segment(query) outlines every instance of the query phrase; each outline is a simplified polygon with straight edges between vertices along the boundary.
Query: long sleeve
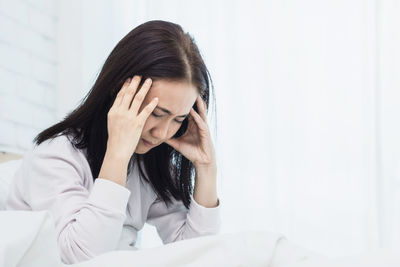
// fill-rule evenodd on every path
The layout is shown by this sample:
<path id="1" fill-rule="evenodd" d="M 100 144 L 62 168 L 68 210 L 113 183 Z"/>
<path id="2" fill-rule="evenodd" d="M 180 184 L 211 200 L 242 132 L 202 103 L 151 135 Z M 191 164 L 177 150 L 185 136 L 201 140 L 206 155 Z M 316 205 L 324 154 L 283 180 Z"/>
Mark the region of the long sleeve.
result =
<path id="1" fill-rule="evenodd" d="M 207 235 L 217 234 L 219 231 L 221 222 L 220 217 L 220 204 L 218 199 L 218 206 L 213 208 L 207 208 L 200 205 L 194 200 L 193 196 L 191 196 L 191 202 L 188 210 L 181 201 L 178 201 L 173 198 L 173 203 L 167 207 L 163 201 L 155 201 L 150 207 L 147 219 L 147 223 L 155 226 L 160 237 L 164 244 L 181 240 Z"/>
<path id="2" fill-rule="evenodd" d="M 39 146 L 29 156 L 25 161 L 23 168 L 16 177 L 15 181 L 20 188 L 14 192 L 23 192 L 23 202 L 27 203 L 32 210 L 49 210 L 54 219 L 57 235 L 57 240 L 61 258 L 64 263 L 70 264 L 89 259 L 99 254 L 116 249 L 121 234 L 124 221 L 126 217 L 125 212 L 130 193 L 127 188 L 105 179 L 97 178 L 94 183 L 90 181 L 93 177 L 88 177 L 88 164 L 79 152 L 73 149 L 70 144 L 57 141 L 51 145 L 47 143 Z M 21 196 L 11 194 L 8 201 L 8 207 L 18 206 L 17 201 Z"/>

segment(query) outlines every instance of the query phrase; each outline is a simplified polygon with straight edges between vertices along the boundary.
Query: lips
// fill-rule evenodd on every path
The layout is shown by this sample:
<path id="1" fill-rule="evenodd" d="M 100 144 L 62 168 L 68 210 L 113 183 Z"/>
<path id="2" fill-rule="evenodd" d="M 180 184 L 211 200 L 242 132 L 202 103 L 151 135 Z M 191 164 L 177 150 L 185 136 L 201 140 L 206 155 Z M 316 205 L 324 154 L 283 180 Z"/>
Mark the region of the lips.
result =
<path id="1" fill-rule="evenodd" d="M 150 146 L 154 146 L 154 144 L 142 138 L 143 142 L 147 145 Z"/>

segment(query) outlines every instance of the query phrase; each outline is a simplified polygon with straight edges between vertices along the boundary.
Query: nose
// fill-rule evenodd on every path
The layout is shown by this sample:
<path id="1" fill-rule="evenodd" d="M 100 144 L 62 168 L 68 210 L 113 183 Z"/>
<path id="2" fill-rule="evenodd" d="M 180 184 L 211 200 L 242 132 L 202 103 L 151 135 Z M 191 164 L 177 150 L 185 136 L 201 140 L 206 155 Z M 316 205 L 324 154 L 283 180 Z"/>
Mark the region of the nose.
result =
<path id="1" fill-rule="evenodd" d="M 154 127 L 151 131 L 151 135 L 156 139 L 160 141 L 162 140 L 166 140 L 167 139 L 169 127 L 169 123 L 167 122 L 162 122 Z"/>

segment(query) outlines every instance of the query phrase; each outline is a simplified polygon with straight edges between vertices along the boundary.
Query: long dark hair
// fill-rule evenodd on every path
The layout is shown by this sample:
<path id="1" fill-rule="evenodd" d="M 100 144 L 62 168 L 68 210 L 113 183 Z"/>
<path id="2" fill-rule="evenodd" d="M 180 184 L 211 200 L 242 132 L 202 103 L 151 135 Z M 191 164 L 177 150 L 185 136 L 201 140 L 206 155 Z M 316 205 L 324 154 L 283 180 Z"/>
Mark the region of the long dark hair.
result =
<path id="1" fill-rule="evenodd" d="M 94 180 L 97 178 L 105 155 L 108 137 L 107 126 L 107 114 L 125 80 L 136 75 L 142 75 L 142 83 L 148 76 L 154 80 L 165 79 L 176 81 L 187 81 L 195 86 L 208 107 L 211 90 L 213 99 L 215 99 L 212 81 L 208 70 L 202 58 L 194 39 L 177 24 L 164 21 L 157 20 L 144 23 L 130 31 L 115 47 L 106 60 L 93 86 L 77 108 L 68 114 L 63 120 L 38 134 L 33 141 L 38 145 L 44 141 L 60 135 L 72 136 L 71 142 L 76 149 L 86 149 L 88 160 Z M 180 201 L 188 208 L 190 204 L 190 196 L 193 190 L 192 180 L 195 171 L 193 164 L 180 153 L 167 144 L 163 143 L 144 154 L 133 154 L 128 167 L 128 173 L 132 170 L 133 164 L 138 164 L 141 178 L 151 184 L 159 199 L 167 204 L 171 202 L 171 196 Z M 188 124 L 187 118 L 174 137 L 178 137 L 184 133 Z M 143 163 L 146 174 L 142 168 Z"/>

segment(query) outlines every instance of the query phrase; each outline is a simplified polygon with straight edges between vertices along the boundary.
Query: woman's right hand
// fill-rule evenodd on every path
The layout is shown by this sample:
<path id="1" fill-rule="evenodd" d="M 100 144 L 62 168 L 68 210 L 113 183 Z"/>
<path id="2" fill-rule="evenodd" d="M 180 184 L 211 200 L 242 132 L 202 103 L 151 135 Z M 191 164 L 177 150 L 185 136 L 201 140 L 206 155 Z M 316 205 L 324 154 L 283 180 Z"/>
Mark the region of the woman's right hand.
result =
<path id="1" fill-rule="evenodd" d="M 117 153 L 119 157 L 122 157 L 128 161 L 135 151 L 138 143 L 141 137 L 143 127 L 148 117 L 152 113 L 158 102 L 158 98 L 155 98 L 138 114 L 140 108 L 145 97 L 151 86 L 152 81 L 149 77 L 137 93 L 135 96 L 141 77 L 136 75 L 131 80 L 127 79 L 121 89 L 118 93 L 114 102 L 108 113 L 108 132 L 107 151 L 110 152 Z"/>

